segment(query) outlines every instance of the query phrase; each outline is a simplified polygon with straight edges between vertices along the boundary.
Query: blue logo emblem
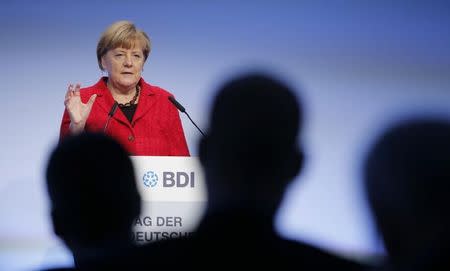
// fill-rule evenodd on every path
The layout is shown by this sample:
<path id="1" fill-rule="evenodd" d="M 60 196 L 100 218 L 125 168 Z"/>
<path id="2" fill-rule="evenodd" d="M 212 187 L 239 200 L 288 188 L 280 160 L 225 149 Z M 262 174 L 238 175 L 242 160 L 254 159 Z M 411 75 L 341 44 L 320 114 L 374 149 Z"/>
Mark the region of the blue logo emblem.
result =
<path id="1" fill-rule="evenodd" d="M 143 179 L 143 184 L 148 187 L 155 187 L 157 184 L 158 180 L 158 176 L 152 171 L 147 171 L 143 176 L 142 181 Z"/>

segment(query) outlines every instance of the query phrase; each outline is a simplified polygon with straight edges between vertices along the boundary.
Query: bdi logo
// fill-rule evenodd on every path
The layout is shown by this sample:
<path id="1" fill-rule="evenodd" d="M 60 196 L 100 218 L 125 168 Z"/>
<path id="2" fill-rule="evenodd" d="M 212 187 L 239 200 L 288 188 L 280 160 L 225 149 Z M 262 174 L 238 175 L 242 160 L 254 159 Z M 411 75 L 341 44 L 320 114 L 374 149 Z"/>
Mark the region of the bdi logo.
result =
<path id="1" fill-rule="evenodd" d="M 143 184 L 148 187 L 155 187 L 157 185 L 158 181 L 158 176 L 152 171 L 147 171 L 143 176 L 142 181 L 143 179 Z"/>
<path id="2" fill-rule="evenodd" d="M 173 187 L 181 188 L 190 187 L 192 188 L 195 187 L 195 176 L 194 172 L 186 173 L 188 172 L 174 172 L 166 171 L 162 173 L 162 187 L 166 188 Z M 157 174 L 152 171 L 149 171 L 144 174 L 142 179 L 145 186 L 150 187 L 155 187 L 158 183 L 158 178 Z"/>

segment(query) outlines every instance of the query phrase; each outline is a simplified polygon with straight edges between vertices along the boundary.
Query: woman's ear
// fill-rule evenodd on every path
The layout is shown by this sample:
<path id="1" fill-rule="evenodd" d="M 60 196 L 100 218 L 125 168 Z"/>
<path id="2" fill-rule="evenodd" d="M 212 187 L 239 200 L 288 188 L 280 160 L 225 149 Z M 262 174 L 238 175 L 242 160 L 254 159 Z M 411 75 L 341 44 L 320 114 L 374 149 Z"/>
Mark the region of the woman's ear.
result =
<path id="1" fill-rule="evenodd" d="M 104 71 L 105 71 L 105 63 L 106 65 L 105 61 L 106 63 L 105 56 L 104 54 L 101 58 L 101 64 L 100 62 L 101 66 L 101 70 Z"/>

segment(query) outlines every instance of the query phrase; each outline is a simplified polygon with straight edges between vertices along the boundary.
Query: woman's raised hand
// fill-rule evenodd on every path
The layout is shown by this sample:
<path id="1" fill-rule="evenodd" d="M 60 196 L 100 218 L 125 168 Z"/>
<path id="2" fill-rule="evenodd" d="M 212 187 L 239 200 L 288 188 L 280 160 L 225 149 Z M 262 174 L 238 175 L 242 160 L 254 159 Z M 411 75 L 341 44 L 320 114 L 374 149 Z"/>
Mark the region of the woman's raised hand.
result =
<path id="1" fill-rule="evenodd" d="M 82 103 L 80 95 L 80 84 L 75 84 L 77 85 L 70 84 L 66 93 L 64 103 L 65 107 L 69 114 L 71 122 L 69 126 L 71 133 L 78 133 L 83 131 L 85 126 L 86 121 L 89 115 L 97 95 L 93 94 L 89 99 L 87 103 Z"/>

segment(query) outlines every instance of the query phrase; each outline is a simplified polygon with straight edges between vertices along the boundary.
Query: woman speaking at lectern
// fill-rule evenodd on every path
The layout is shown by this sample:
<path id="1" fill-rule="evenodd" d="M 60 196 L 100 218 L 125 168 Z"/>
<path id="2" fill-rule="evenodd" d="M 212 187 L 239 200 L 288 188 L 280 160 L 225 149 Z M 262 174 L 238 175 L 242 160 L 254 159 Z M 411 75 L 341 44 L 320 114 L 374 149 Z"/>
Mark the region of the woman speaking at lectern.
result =
<path id="1" fill-rule="evenodd" d="M 136 28 L 133 23 L 126 21 L 120 21 L 110 25 L 100 37 L 97 47 L 97 58 L 100 69 L 107 72 L 108 76 L 102 78 L 94 85 L 81 89 L 79 84 L 69 84 L 65 99 L 65 108 L 60 131 L 60 140 L 70 134 L 75 134 L 84 131 L 103 132 L 114 138 L 126 148 L 130 155 L 157 156 L 190 156 L 189 151 L 177 108 L 168 99 L 172 94 L 162 88 L 148 84 L 140 75 L 151 49 L 150 39 L 146 33 Z"/>

